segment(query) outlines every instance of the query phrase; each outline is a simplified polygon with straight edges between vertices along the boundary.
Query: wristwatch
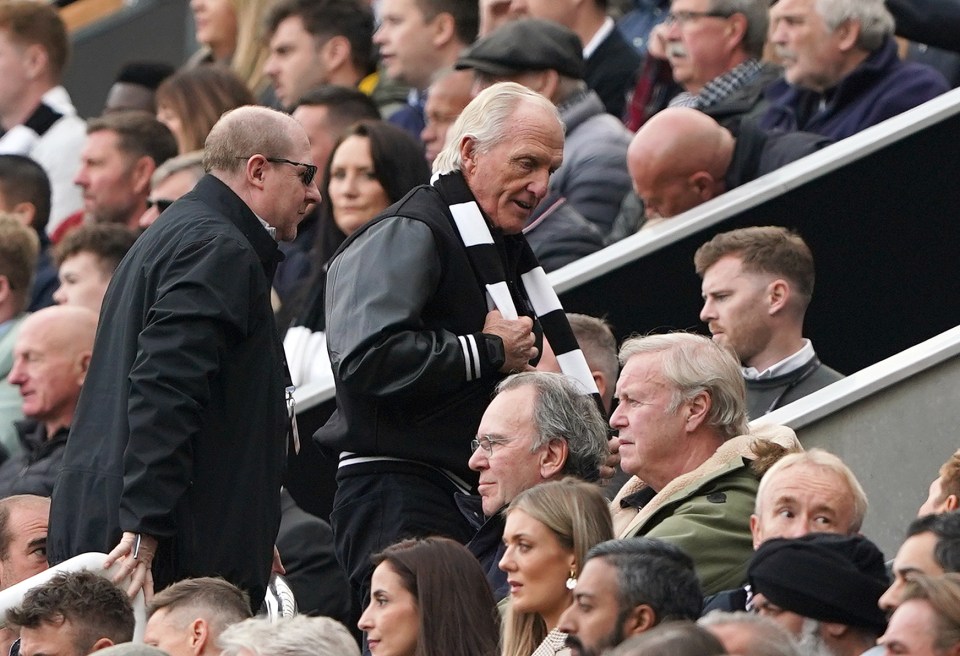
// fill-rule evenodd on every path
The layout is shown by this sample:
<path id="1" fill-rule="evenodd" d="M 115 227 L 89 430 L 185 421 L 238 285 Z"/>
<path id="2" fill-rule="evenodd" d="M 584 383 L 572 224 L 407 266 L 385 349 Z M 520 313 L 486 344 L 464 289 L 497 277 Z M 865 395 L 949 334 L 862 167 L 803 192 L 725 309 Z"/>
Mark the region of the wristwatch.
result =
<path id="1" fill-rule="evenodd" d="M 488 359 L 494 371 L 499 371 L 505 362 L 505 351 L 502 339 L 499 336 L 485 333 L 481 333 L 486 349 Z"/>

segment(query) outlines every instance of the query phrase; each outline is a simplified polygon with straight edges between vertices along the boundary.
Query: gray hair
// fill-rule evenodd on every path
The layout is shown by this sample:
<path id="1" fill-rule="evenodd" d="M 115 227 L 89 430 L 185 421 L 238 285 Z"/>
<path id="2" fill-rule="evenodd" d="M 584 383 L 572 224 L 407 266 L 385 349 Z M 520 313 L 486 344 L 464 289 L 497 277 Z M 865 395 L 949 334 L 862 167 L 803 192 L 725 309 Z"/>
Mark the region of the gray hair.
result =
<path id="1" fill-rule="evenodd" d="M 461 170 L 462 166 L 460 143 L 464 137 L 471 137 L 476 141 L 478 152 L 486 152 L 503 141 L 512 137 L 512 131 L 509 127 L 510 120 L 521 103 L 528 103 L 539 106 L 554 116 L 563 131 L 563 125 L 554 105 L 543 96 L 521 85 L 511 82 L 503 82 L 494 84 L 480 92 L 466 107 L 448 131 L 447 143 L 435 159 L 433 166 L 433 174 L 445 174 Z"/>
<path id="2" fill-rule="evenodd" d="M 737 13 L 741 14 L 746 18 L 747 24 L 743 40 L 743 46 L 748 55 L 755 58 L 761 58 L 767 37 L 769 20 L 769 0 L 713 0 L 710 11 L 725 16 L 731 16 Z"/>
<path id="3" fill-rule="evenodd" d="M 609 455 L 607 424 L 592 395 L 585 393 L 581 385 L 573 379 L 562 374 L 547 372 L 532 371 L 511 375 L 496 386 L 496 394 L 526 386 L 532 386 L 538 393 L 533 408 L 533 419 L 537 437 L 531 446 L 531 452 L 537 451 L 553 439 L 560 439 L 567 443 L 568 455 L 562 473 L 590 481 L 597 480 L 600 467 Z"/>
<path id="4" fill-rule="evenodd" d="M 802 653 L 792 635 L 784 628 L 770 618 L 756 614 L 742 611 L 733 612 L 713 611 L 700 618 L 697 623 L 704 628 L 737 625 L 742 627 L 751 634 L 749 640 L 743 642 L 750 646 L 739 656 L 801 656 Z"/>
<path id="5" fill-rule="evenodd" d="M 269 157 L 284 156 L 293 146 L 290 134 L 290 128 L 304 130 L 293 118 L 282 112 L 259 106 L 243 106 L 224 113 L 211 130 L 206 139 L 203 158 L 203 166 L 206 171 L 220 171 L 226 173 L 234 173 L 243 169 L 245 165 L 244 160 L 257 154 Z"/>
<path id="6" fill-rule="evenodd" d="M 792 467 L 804 465 L 831 472 L 844 481 L 848 491 L 838 491 L 838 496 L 852 500 L 854 513 L 852 525 L 846 529 L 845 534 L 852 535 L 860 530 L 868 508 L 868 500 L 864 490 L 853 472 L 839 457 L 820 448 L 813 448 L 807 451 L 792 453 L 782 457 L 765 472 L 760 482 L 755 499 L 755 514 L 761 517 L 762 505 L 772 480 L 780 473 Z"/>
<path id="7" fill-rule="evenodd" d="M 155 170 L 151 178 L 151 188 L 155 187 L 174 174 L 184 171 L 189 171 L 193 173 L 195 177 L 195 181 L 199 181 L 204 173 L 203 161 L 204 151 L 198 150 L 179 155 L 170 159 L 165 162 Z"/>
<path id="8" fill-rule="evenodd" d="M 711 405 L 706 423 L 715 429 L 726 439 L 749 432 L 745 398 L 745 386 L 740 366 L 731 354 L 706 337 L 691 333 L 677 332 L 675 333 L 630 337 L 621 346 L 619 357 L 621 365 L 625 365 L 630 358 L 636 355 L 649 353 L 661 355 L 661 374 L 674 388 L 673 396 L 668 412 L 676 412 L 682 403 L 691 400 L 704 391 L 711 397 Z"/>
<path id="9" fill-rule="evenodd" d="M 617 592 L 620 618 L 616 624 L 621 625 L 627 614 L 639 605 L 647 605 L 653 610 L 656 624 L 666 621 L 687 620 L 695 621 L 700 615 L 703 599 L 703 593 L 694 568 L 693 559 L 675 545 L 656 538 L 639 537 L 635 538 L 611 540 L 597 544 L 587 554 L 587 562 L 599 558 L 616 570 Z"/>
<path id="10" fill-rule="evenodd" d="M 880 48 L 885 39 L 893 35 L 895 25 L 894 18 L 886 8 L 883 0 L 816 0 L 815 9 L 831 31 L 835 30 L 844 22 L 848 20 L 854 20 L 860 23 L 860 32 L 856 45 L 864 50 L 872 52 Z"/>
<path id="11" fill-rule="evenodd" d="M 255 656 L 360 656 L 359 648 L 347 629 L 341 623 L 326 617 L 309 617 L 302 614 L 272 622 L 266 618 L 248 619 L 228 627 L 217 640 L 217 645 L 222 649 L 221 656 L 240 656 L 242 650 L 247 650 Z"/>

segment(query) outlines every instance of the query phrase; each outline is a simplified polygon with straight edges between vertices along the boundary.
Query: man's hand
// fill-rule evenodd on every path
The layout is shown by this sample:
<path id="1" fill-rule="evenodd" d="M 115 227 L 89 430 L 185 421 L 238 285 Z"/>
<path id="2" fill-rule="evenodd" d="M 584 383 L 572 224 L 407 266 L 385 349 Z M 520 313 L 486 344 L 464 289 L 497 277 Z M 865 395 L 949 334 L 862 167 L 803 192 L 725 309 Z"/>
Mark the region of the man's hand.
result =
<path id="1" fill-rule="evenodd" d="M 145 603 L 149 603 L 153 598 L 154 588 L 151 565 L 157 549 L 157 539 L 148 535 L 129 532 L 124 532 L 120 542 L 108 555 L 103 568 L 108 569 L 115 561 L 121 565 L 112 578 L 112 582 L 117 585 L 123 584 L 129 578 L 129 582 L 126 591 L 129 597 L 133 598 L 142 589 L 144 593 Z"/>
<path id="2" fill-rule="evenodd" d="M 620 446 L 619 438 L 615 436 L 608 439 L 609 454 L 606 460 L 599 468 L 600 484 L 607 485 L 616 473 L 616 470 L 620 462 L 619 450 Z"/>
<path id="3" fill-rule="evenodd" d="M 513 373 L 532 369 L 528 362 L 537 356 L 538 351 L 535 345 L 535 337 L 532 331 L 533 323 L 529 317 L 522 316 L 515 320 L 504 319 L 501 313 L 497 310 L 492 310 L 487 314 L 482 332 L 499 336 L 503 341 L 505 361 L 499 371 L 503 373 Z"/>

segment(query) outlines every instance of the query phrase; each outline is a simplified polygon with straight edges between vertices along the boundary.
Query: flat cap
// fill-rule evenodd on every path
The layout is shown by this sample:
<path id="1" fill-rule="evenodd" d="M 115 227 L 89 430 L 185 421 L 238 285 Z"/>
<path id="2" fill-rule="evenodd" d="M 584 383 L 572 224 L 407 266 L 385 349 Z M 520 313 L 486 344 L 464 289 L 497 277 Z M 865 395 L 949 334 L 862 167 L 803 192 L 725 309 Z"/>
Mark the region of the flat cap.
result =
<path id="1" fill-rule="evenodd" d="M 463 53 L 454 66 L 458 70 L 473 69 L 488 75 L 498 77 L 510 76 L 529 71 L 554 70 L 564 76 L 582 80 L 584 68 L 582 43 L 577 35 L 565 27 L 554 22 L 538 19 L 526 18 L 507 23 L 474 44 Z"/>

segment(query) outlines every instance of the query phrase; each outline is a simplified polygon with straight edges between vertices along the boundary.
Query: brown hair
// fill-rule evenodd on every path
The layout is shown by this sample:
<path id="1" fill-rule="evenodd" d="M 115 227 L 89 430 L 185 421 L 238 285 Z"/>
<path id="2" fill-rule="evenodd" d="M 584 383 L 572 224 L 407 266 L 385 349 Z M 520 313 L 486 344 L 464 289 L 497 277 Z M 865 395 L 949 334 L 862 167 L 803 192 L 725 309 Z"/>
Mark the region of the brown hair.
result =
<path id="1" fill-rule="evenodd" d="M 723 257 L 734 256 L 741 259 L 743 271 L 754 273 L 765 273 L 785 278 L 791 283 L 801 299 L 801 308 L 805 309 L 812 296 L 815 278 L 813 256 L 808 246 L 799 235 L 783 227 L 767 226 L 763 227 L 749 227 L 718 234 L 699 248 L 694 257 L 696 272 L 702 277 L 707 270 Z"/>
<path id="2" fill-rule="evenodd" d="M 0 276 L 6 277 L 14 297 L 17 314 L 24 309 L 30 290 L 39 252 L 39 240 L 36 232 L 22 225 L 19 220 L 10 215 L 0 213 Z"/>
<path id="3" fill-rule="evenodd" d="M 46 51 L 49 62 L 49 71 L 55 81 L 59 82 L 69 57 L 69 41 L 65 25 L 55 8 L 46 3 L 33 0 L 13 0 L 0 3 L 0 28 L 9 30 L 12 39 L 22 44 L 42 46 Z"/>
<path id="4" fill-rule="evenodd" d="M 937 623 L 934 645 L 939 650 L 947 650 L 960 642 L 960 573 L 946 573 L 935 577 L 916 573 L 909 577 L 900 605 L 911 599 L 927 601 L 935 612 Z"/>
<path id="5" fill-rule="evenodd" d="M 148 618 L 159 610 L 164 609 L 170 614 L 182 609 L 206 612 L 205 618 L 213 631 L 218 634 L 228 626 L 252 617 L 249 595 L 242 590 L 222 578 L 212 577 L 200 577 L 179 581 L 159 592 L 148 605 L 146 610 Z"/>
<path id="6" fill-rule="evenodd" d="M 176 140 L 168 128 L 157 120 L 153 115 L 145 111 L 132 110 L 112 113 L 88 120 L 87 134 L 103 131 L 115 132 L 118 138 L 117 145 L 121 151 L 135 158 L 149 156 L 157 167 L 177 153 Z"/>
<path id="7" fill-rule="evenodd" d="M 498 655 L 499 614 L 486 578 L 477 560 L 464 546 L 448 538 L 431 537 L 406 540 L 389 547 L 373 557 L 374 564 L 388 563 L 401 580 L 405 589 L 415 597 L 419 616 L 419 635 L 414 656 L 494 656 Z"/>
<path id="8" fill-rule="evenodd" d="M 124 225 L 116 224 L 86 224 L 68 232 L 54 248 L 54 260 L 58 267 L 67 259 L 83 252 L 89 252 L 96 256 L 100 270 L 107 277 L 111 276 L 136 239 L 135 235 Z"/>
<path id="9" fill-rule="evenodd" d="M 241 79 L 229 69 L 223 66 L 210 64 L 179 72 L 168 78 L 158 87 L 156 94 L 157 107 L 167 107 L 177 115 L 181 123 L 185 137 L 189 141 L 184 146 L 184 152 L 203 149 L 205 140 L 211 129 L 225 112 L 238 107 L 256 103 L 253 95 Z"/>
<path id="10" fill-rule="evenodd" d="M 135 621 L 131 604 L 126 594 L 108 580 L 88 570 L 76 572 L 62 572 L 53 576 L 45 583 L 28 591 L 21 605 L 8 610 L 6 614 L 7 623 L 21 627 L 36 628 L 44 624 L 58 626 L 70 621 L 73 632 L 73 645 L 79 653 L 88 653 L 99 639 L 106 637 L 116 644 L 132 641 Z"/>

